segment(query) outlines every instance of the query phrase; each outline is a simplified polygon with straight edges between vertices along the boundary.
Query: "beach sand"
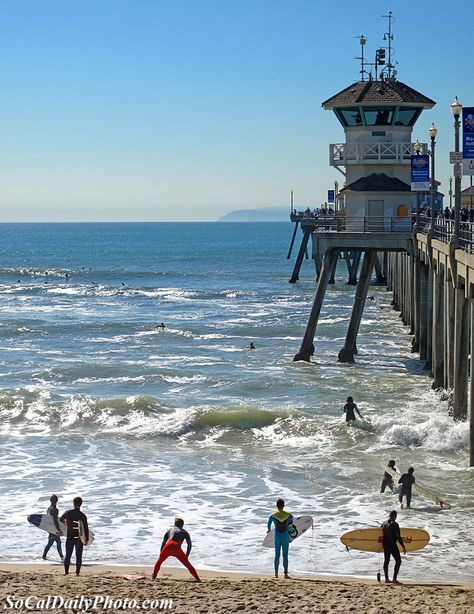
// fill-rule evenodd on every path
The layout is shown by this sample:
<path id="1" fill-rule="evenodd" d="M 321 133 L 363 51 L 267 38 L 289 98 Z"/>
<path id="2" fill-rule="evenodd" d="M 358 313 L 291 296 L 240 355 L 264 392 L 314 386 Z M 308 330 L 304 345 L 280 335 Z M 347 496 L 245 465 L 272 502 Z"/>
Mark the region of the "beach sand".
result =
<path id="1" fill-rule="evenodd" d="M 401 586 L 380 584 L 375 581 L 327 577 L 294 577 L 290 580 L 274 579 L 270 576 L 254 574 L 237 574 L 201 571 L 202 583 L 195 583 L 186 570 L 163 567 L 156 581 L 151 581 L 151 567 L 113 567 L 89 565 L 83 567 L 80 577 L 76 577 L 72 567 L 72 575 L 64 576 L 62 566 L 46 564 L 40 565 L 0 564 L 0 574 L 2 611 L 18 611 L 66 613 L 81 611 L 79 607 L 66 603 L 45 609 L 40 602 L 31 610 L 24 605 L 13 609 L 13 601 L 32 596 L 45 599 L 48 595 L 71 599 L 83 596 L 93 599 L 97 596 L 104 599 L 108 596 L 112 602 L 119 600 L 136 600 L 138 607 L 134 609 L 119 603 L 106 608 L 102 605 L 95 612 L 140 612 L 151 611 L 142 605 L 145 599 L 158 600 L 153 611 L 168 611 L 177 614 L 220 614 L 238 612 L 264 614 L 291 613 L 298 614 L 303 613 L 326 614 L 360 612 L 367 614 L 472 614 L 474 610 L 474 584 L 436 584 L 405 581 Z M 127 580 L 123 576 L 130 574 L 147 576 L 141 580 Z M 166 609 L 159 609 L 161 600 L 172 600 L 172 608 L 165 601 Z"/>

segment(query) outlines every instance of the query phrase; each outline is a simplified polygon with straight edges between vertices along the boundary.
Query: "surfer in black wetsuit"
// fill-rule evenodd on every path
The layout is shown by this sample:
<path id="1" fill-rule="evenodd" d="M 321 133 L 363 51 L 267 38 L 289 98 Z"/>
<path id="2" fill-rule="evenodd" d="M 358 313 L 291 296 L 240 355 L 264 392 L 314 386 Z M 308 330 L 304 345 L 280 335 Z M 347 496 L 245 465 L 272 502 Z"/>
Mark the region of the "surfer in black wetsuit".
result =
<path id="1" fill-rule="evenodd" d="M 362 416 L 359 411 L 357 405 L 353 401 L 353 396 L 348 396 L 346 402 L 342 410 L 346 415 L 346 423 L 350 424 L 351 422 L 356 420 L 355 410 L 362 420 Z"/>
<path id="2" fill-rule="evenodd" d="M 403 497 L 406 496 L 406 507 L 410 508 L 412 493 L 412 487 L 415 482 L 414 472 L 414 468 L 410 467 L 407 472 L 402 475 L 397 483 L 402 484 L 399 495 L 399 500 L 401 505 L 401 509 L 403 509 Z"/>
<path id="3" fill-rule="evenodd" d="M 42 556 L 43 560 L 47 560 L 47 554 L 54 543 L 56 543 L 57 549 L 62 562 L 64 558 L 62 551 L 60 536 L 62 534 L 61 529 L 59 525 L 58 518 L 59 512 L 57 507 L 58 499 L 57 495 L 53 494 L 50 498 L 50 505 L 47 510 L 47 514 L 52 516 L 54 524 L 57 530 L 57 533 L 49 533 L 48 537 L 48 541 Z"/>
<path id="4" fill-rule="evenodd" d="M 389 583 L 400 584 L 397 579 L 398 574 L 401 564 L 401 558 L 399 549 L 397 544 L 402 545 L 403 553 L 406 554 L 406 549 L 402 539 L 399 526 L 396 521 L 397 513 L 395 510 L 390 512 L 389 517 L 382 525 L 383 538 L 382 542 L 384 551 L 384 562 L 383 567 L 385 579 L 385 583 Z M 388 574 L 388 568 L 391 555 L 394 559 L 395 563 L 392 582 L 390 580 Z"/>
<path id="5" fill-rule="evenodd" d="M 387 486 L 394 494 L 394 479 L 390 473 L 385 472 L 383 476 L 380 493 L 384 493 Z M 395 471 L 396 471 L 395 462 L 395 460 L 390 460 L 388 463 L 388 467 L 389 467 Z"/>
<path id="6" fill-rule="evenodd" d="M 65 512 L 61 517 L 59 521 L 66 521 L 67 525 L 66 554 L 64 561 L 65 575 L 68 575 L 71 558 L 73 550 L 75 549 L 76 559 L 76 575 L 79 576 L 82 563 L 83 544 L 80 538 L 79 527 L 79 523 L 82 522 L 86 543 L 89 541 L 89 530 L 87 518 L 85 514 L 80 509 L 83 502 L 81 497 L 76 497 L 73 501 L 74 508 Z"/>

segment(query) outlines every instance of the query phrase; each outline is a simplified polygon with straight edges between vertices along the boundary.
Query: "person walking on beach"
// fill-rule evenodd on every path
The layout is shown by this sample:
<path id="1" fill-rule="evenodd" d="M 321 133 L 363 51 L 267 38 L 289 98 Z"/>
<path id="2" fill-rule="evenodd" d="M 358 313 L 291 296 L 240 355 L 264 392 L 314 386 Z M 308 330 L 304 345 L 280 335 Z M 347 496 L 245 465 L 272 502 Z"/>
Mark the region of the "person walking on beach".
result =
<path id="1" fill-rule="evenodd" d="M 48 534 L 48 541 L 46 545 L 42 556 L 43 560 L 47 560 L 47 555 L 50 549 L 55 542 L 61 561 L 65 560 L 64 559 L 60 538 L 63 534 L 59 525 L 58 519 L 59 513 L 57 506 L 58 500 L 58 496 L 54 494 L 50 498 L 50 505 L 47 510 L 47 514 L 52 516 L 54 524 L 58 532 Z"/>
<path id="2" fill-rule="evenodd" d="M 406 496 L 406 507 L 410 508 L 411 503 L 412 491 L 412 487 L 415 482 L 414 472 L 414 468 L 410 467 L 407 472 L 403 474 L 400 478 L 398 482 L 401 486 L 399 494 L 399 498 L 401 509 L 404 509 L 403 502 L 403 497 Z"/>
<path id="3" fill-rule="evenodd" d="M 275 550 L 274 564 L 275 578 L 278 578 L 278 573 L 280 558 L 280 551 L 282 551 L 283 559 L 284 577 L 287 579 L 291 578 L 288 574 L 288 565 L 289 537 L 288 528 L 293 519 L 292 514 L 284 511 L 284 507 L 285 503 L 283 499 L 278 499 L 276 503 L 277 511 L 269 516 L 267 524 L 267 533 L 271 530 L 273 523 L 275 526 L 274 546 Z"/>
<path id="4" fill-rule="evenodd" d="M 193 565 L 189 562 L 188 558 L 192 548 L 192 543 L 189 533 L 183 529 L 184 523 L 183 519 L 179 518 L 175 518 L 174 525 L 164 534 L 159 556 L 155 564 L 151 579 L 155 579 L 163 562 L 170 556 L 174 556 L 186 567 L 197 582 L 201 581 L 197 572 Z M 187 544 L 187 550 L 185 555 L 182 549 L 182 545 L 185 540 Z"/>
<path id="5" fill-rule="evenodd" d="M 401 558 L 398 544 L 402 545 L 403 553 L 406 554 L 406 549 L 402 539 L 399 526 L 396 520 L 397 516 L 397 512 L 394 510 L 389 513 L 389 518 L 382 524 L 384 557 L 384 562 L 383 567 L 385 579 L 385 583 L 401 584 L 397 579 L 401 563 Z M 389 578 L 388 569 L 391 555 L 394 559 L 395 563 L 392 582 Z"/>
<path id="6" fill-rule="evenodd" d="M 347 424 L 350 425 L 351 422 L 356 420 L 355 411 L 362 420 L 362 415 L 361 415 L 357 406 L 354 402 L 352 396 L 348 396 L 345 404 L 342 410 L 346 415 L 345 419 Z"/>
<path id="7" fill-rule="evenodd" d="M 394 492 L 394 480 L 393 476 L 389 473 L 385 472 L 383 476 L 380 493 L 384 493 L 387 486 L 389 488 L 393 494 Z M 395 462 L 395 460 L 390 460 L 388 463 L 388 467 L 395 471 L 396 471 Z"/>
<path id="8" fill-rule="evenodd" d="M 84 532 L 86 539 L 86 544 L 89 540 L 89 529 L 86 515 L 80 509 L 82 505 L 83 501 L 81 497 L 76 497 L 73 501 L 74 508 L 65 512 L 61 517 L 60 521 L 65 521 L 67 525 L 66 552 L 64 563 L 65 575 L 68 575 L 70 563 L 73 551 L 75 549 L 76 561 L 76 575 L 79 576 L 82 563 L 83 543 L 80 538 L 79 523 L 82 523 Z"/>

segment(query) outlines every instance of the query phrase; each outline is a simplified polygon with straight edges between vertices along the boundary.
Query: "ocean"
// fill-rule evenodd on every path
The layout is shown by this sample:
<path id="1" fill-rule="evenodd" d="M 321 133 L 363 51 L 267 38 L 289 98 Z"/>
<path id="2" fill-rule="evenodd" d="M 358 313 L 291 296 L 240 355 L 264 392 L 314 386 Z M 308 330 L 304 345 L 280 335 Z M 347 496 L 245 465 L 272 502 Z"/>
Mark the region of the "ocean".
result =
<path id="1" fill-rule="evenodd" d="M 273 573 L 273 550 L 260 547 L 277 497 L 284 497 L 289 512 L 313 515 L 315 526 L 290 547 L 290 572 L 375 577 L 381 563 L 379 554 L 347 553 L 338 538 L 346 530 L 379 525 L 399 503 L 391 493 L 379 494 L 383 464 L 392 458 L 403 472 L 412 464 L 418 481 L 453 505 L 444 511 L 415 495 L 410 509 L 399 512 L 399 525 L 428 529 L 432 542 L 423 550 L 404 557 L 400 578 L 440 581 L 473 581 L 474 569 L 472 556 L 473 472 L 468 466 L 469 423 L 454 423 L 442 398 L 431 390 L 431 380 L 410 348 L 411 336 L 390 304 L 392 296 L 382 287 L 371 288 L 358 339 L 359 354 L 354 365 L 337 363 L 350 315 L 354 287 L 346 284 L 347 273 L 342 260 L 323 306 L 312 364 L 293 362 L 305 329 L 315 287 L 314 262 L 305 260 L 297 285 L 288 284 L 293 262 L 285 259 L 293 227 L 288 223 L 146 223 L 72 224 L 0 224 L 0 412 L 2 477 L 0 483 L 1 561 L 39 561 L 48 536 L 26 522 L 27 514 L 46 511 L 51 493 L 59 494 L 59 511 L 70 508 L 73 496 L 80 495 L 97 541 L 86 551 L 85 563 L 154 564 L 163 534 L 179 514 L 193 537 L 192 563 L 198 568 Z M 350 394 L 374 429 L 346 428 L 341 408 Z"/>

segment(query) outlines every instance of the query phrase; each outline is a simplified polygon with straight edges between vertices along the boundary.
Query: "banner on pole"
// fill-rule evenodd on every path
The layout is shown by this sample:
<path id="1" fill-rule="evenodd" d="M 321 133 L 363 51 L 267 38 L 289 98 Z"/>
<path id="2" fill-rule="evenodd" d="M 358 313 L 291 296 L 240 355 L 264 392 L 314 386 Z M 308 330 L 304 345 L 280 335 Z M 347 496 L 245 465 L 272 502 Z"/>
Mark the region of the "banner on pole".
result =
<path id="1" fill-rule="evenodd" d="M 463 107 L 462 114 L 463 138 L 463 149 L 462 153 L 463 169 L 463 175 L 474 175 L 474 107 Z"/>
<path id="2" fill-rule="evenodd" d="M 429 191 L 430 187 L 429 176 L 429 155 L 423 154 L 411 155 L 411 191 Z"/>

